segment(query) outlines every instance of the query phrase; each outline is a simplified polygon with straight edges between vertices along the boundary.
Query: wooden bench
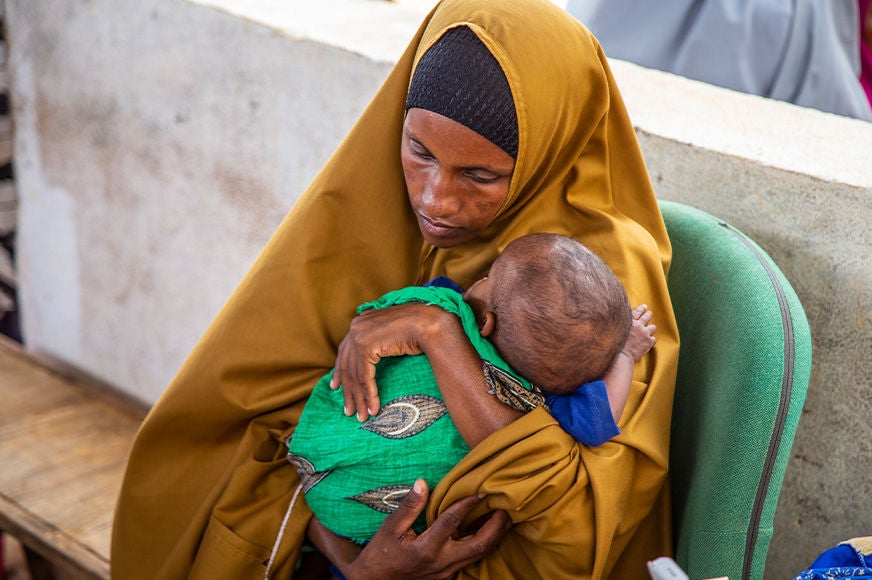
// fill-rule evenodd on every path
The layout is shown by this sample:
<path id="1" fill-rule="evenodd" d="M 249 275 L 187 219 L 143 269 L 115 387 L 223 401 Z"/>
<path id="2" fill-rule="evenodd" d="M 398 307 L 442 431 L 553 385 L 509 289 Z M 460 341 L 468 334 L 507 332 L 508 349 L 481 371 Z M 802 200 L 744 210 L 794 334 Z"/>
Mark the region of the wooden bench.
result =
<path id="1" fill-rule="evenodd" d="M 0 336 L 0 530 L 15 536 L 31 553 L 49 562 L 57 578 L 109 578 L 109 552 L 113 515 L 124 469 L 134 435 L 146 412 L 144 407 L 80 379 L 72 379 L 25 352 L 17 343 Z"/>

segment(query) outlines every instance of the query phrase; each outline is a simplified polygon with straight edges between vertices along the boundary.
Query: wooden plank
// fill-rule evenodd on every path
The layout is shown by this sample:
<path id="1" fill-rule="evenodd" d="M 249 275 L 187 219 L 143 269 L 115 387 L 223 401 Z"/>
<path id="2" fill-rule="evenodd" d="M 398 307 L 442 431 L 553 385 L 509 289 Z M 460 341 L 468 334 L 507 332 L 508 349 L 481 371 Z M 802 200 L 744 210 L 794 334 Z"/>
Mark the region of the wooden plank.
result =
<path id="1" fill-rule="evenodd" d="M 119 403 L 104 391 L 92 389 L 50 370 L 11 342 L 0 339 L 0 496 L 0 528 L 7 530 L 44 557 L 69 572 L 68 578 L 108 578 L 111 531 L 115 505 L 131 443 L 144 414 L 144 408 Z"/>
<path id="2" fill-rule="evenodd" d="M 12 500 L 0 494 L 0 528 L 14 535 L 17 539 L 66 572 L 65 576 L 76 578 L 109 578 L 109 564 L 108 560 L 51 525 L 41 518 L 29 512 Z"/>

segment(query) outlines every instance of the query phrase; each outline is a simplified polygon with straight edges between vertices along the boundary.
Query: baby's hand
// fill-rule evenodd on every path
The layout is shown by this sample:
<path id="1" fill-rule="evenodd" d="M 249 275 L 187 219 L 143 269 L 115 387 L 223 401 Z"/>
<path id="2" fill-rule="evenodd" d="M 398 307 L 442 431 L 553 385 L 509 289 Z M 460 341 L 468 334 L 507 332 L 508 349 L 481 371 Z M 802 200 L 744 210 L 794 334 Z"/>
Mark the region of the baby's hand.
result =
<path id="1" fill-rule="evenodd" d="M 656 330 L 656 326 L 650 323 L 652 319 L 653 315 L 651 311 L 647 309 L 647 305 L 642 304 L 632 310 L 632 325 L 627 339 L 623 347 L 621 352 L 631 358 L 634 362 L 638 362 L 656 343 L 656 338 L 653 336 Z"/>

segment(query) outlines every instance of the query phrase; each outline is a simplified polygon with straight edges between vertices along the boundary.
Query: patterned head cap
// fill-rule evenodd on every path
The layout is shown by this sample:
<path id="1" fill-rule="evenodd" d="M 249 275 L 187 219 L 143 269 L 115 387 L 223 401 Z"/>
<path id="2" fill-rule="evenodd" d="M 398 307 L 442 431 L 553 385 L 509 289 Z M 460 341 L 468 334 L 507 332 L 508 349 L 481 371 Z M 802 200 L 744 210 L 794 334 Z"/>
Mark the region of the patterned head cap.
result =
<path id="1" fill-rule="evenodd" d="M 414 72 L 405 104 L 405 109 L 420 108 L 442 115 L 466 126 L 495 144 L 516 159 L 518 150 L 518 124 L 512 93 L 505 75 L 498 62 L 474 32 L 464 25 L 449 30 L 422 56 Z"/>

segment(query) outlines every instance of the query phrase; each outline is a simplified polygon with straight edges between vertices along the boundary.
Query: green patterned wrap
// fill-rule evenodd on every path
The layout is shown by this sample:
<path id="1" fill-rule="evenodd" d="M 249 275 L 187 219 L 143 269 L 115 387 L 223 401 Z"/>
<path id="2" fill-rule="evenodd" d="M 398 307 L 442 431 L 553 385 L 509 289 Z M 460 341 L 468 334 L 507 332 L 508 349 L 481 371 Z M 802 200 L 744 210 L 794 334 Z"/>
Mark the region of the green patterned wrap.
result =
<path id="1" fill-rule="evenodd" d="M 335 533 L 359 543 L 367 542 L 419 477 L 424 478 L 432 489 L 469 450 L 450 418 L 426 355 L 385 358 L 377 364 L 376 375 L 382 407 L 378 415 L 363 423 L 344 415 L 342 389 L 329 389 L 332 371 L 319 381 L 309 399 L 289 444 L 288 458 L 300 474 L 307 503 L 324 525 Z M 530 395 L 531 384 L 511 370 L 489 341 L 480 336 L 473 311 L 455 290 L 439 287 L 410 287 L 388 293 L 378 300 L 361 305 L 358 312 L 412 302 L 419 302 L 436 305 L 458 316 L 466 333 L 484 361 L 488 380 L 495 389 Z M 422 531 L 426 524 L 422 516 L 415 524 L 415 530 Z"/>

